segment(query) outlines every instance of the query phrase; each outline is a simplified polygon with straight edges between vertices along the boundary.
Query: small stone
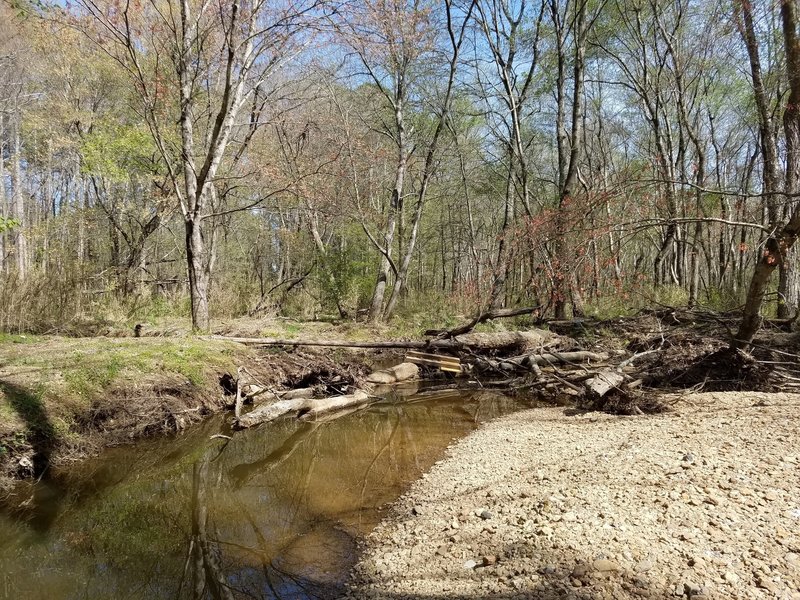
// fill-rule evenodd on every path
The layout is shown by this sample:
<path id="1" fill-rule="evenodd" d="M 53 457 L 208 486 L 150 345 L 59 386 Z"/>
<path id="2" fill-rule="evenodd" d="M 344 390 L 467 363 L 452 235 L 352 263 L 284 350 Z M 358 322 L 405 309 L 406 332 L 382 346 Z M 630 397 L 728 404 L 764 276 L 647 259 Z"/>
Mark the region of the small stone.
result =
<path id="1" fill-rule="evenodd" d="M 705 561 L 702 557 L 698 556 L 694 556 L 689 558 L 688 563 L 689 566 L 697 568 L 701 568 L 705 565 Z"/>
<path id="2" fill-rule="evenodd" d="M 447 546 L 443 545 L 437 549 L 436 554 L 436 555 L 443 556 L 447 555 L 448 551 Z"/>
<path id="3" fill-rule="evenodd" d="M 635 566 L 634 570 L 639 573 L 647 572 L 647 571 L 651 570 L 654 566 L 653 562 L 649 560 L 642 560 Z"/>
<path id="4" fill-rule="evenodd" d="M 762 575 L 756 578 L 756 585 L 760 588 L 765 589 L 773 593 L 777 593 L 777 589 L 774 583 L 764 575 Z"/>
<path id="5" fill-rule="evenodd" d="M 482 557 L 482 565 L 485 567 L 495 565 L 497 562 L 497 557 L 493 555 L 487 555 Z"/>
<path id="6" fill-rule="evenodd" d="M 487 510 L 482 510 L 478 516 L 482 519 L 487 520 L 492 518 L 493 516 L 491 512 Z"/>
<path id="7" fill-rule="evenodd" d="M 707 597 L 705 592 L 703 588 L 697 585 L 690 583 L 684 583 L 684 591 L 688 598 L 694 600 L 702 600 Z"/>
<path id="8" fill-rule="evenodd" d="M 740 580 L 739 576 L 734 573 L 730 571 L 724 573 L 723 578 L 727 583 L 731 584 L 735 584 Z"/>
<path id="9" fill-rule="evenodd" d="M 571 576 L 574 579 L 580 579 L 584 577 L 589 573 L 590 569 L 589 565 L 582 563 L 578 563 L 573 569 Z"/>
<path id="10" fill-rule="evenodd" d="M 593 562 L 594 569 L 600 572 L 604 572 L 617 571 L 621 570 L 620 565 L 614 561 L 607 559 L 598 559 Z"/>
<path id="11" fill-rule="evenodd" d="M 690 464 L 695 462 L 695 458 L 693 454 L 689 452 L 689 453 L 684 454 L 683 458 L 682 456 L 682 461 Z"/>
<path id="12" fill-rule="evenodd" d="M 423 514 L 424 510 L 422 506 L 421 505 L 417 505 L 413 507 L 412 511 L 414 515 L 418 516 Z"/>
<path id="13" fill-rule="evenodd" d="M 567 512 L 562 515 L 562 520 L 565 522 L 573 522 L 577 521 L 577 516 L 575 513 L 571 512 Z"/>
<path id="14" fill-rule="evenodd" d="M 550 575 L 555 574 L 557 570 L 555 565 L 549 564 L 542 567 L 539 571 L 540 573 L 546 575 Z"/>
<path id="15" fill-rule="evenodd" d="M 466 561 L 463 565 L 464 569 L 468 570 L 472 570 L 473 569 L 477 566 L 477 562 L 475 560 L 471 559 Z"/>
<path id="16" fill-rule="evenodd" d="M 554 532 L 552 528 L 548 526 L 544 526 L 537 530 L 537 535 L 548 537 L 552 536 Z"/>

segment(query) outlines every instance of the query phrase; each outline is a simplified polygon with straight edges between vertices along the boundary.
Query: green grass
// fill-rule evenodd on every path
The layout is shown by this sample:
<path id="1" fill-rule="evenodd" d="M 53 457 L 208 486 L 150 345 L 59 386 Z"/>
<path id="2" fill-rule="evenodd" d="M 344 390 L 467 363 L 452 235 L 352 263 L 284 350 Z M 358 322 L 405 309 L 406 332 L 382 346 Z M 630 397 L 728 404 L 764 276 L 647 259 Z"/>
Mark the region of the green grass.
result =
<path id="1" fill-rule="evenodd" d="M 158 414 L 160 398 L 157 388 L 163 382 L 173 386 L 176 378 L 194 385 L 198 397 L 211 396 L 218 390 L 218 375 L 223 372 L 235 373 L 237 365 L 247 362 L 250 351 L 239 345 L 221 341 L 209 341 L 196 338 L 76 338 L 40 337 L 21 343 L 0 344 L 0 467 L 13 470 L 20 455 L 46 457 L 72 448 L 79 454 L 84 448 L 92 448 L 91 432 L 87 425 L 106 409 L 111 418 L 122 409 L 129 419 L 131 413 Z M 130 400 L 120 399 L 121 392 Z M 17 336 L 3 336 L 6 341 Z M 0 472 L 0 489 L 4 482 Z"/>
<path id="2" fill-rule="evenodd" d="M 0 344 L 26 344 L 35 343 L 40 340 L 39 336 L 29 335 L 24 335 L 4 333 L 0 332 Z"/>

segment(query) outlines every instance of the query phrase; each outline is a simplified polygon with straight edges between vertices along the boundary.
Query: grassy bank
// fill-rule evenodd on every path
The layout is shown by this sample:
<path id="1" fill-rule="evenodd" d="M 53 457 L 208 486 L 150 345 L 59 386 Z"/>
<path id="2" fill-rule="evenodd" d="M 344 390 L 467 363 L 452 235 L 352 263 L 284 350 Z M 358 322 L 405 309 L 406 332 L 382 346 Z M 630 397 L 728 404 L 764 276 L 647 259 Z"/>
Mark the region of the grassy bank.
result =
<path id="1" fill-rule="evenodd" d="M 134 339 L 36 337 L 1 335 L 0 340 L 0 485 L 7 486 L 10 479 L 40 474 L 47 466 L 74 460 L 105 446 L 122 443 L 152 433 L 177 430 L 224 406 L 219 378 L 222 373 L 233 372 L 240 363 L 257 370 L 257 357 L 249 350 L 235 344 L 186 338 Z"/>

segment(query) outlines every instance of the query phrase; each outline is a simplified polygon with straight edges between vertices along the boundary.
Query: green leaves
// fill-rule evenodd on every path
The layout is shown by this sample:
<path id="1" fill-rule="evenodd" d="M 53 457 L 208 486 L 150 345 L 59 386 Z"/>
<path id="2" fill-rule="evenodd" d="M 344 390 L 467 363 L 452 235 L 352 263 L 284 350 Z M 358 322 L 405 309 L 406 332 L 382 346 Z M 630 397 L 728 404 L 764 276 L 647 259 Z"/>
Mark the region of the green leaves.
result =
<path id="1" fill-rule="evenodd" d="M 0 233 L 11 230 L 18 226 L 19 222 L 16 220 L 11 218 L 0 216 Z"/>
<path id="2" fill-rule="evenodd" d="M 142 125 L 126 125 L 111 123 L 104 123 L 86 136 L 81 143 L 82 167 L 85 172 L 101 175 L 111 180 L 122 181 L 127 180 L 132 172 L 152 172 L 151 158 L 155 150 L 151 135 Z"/>

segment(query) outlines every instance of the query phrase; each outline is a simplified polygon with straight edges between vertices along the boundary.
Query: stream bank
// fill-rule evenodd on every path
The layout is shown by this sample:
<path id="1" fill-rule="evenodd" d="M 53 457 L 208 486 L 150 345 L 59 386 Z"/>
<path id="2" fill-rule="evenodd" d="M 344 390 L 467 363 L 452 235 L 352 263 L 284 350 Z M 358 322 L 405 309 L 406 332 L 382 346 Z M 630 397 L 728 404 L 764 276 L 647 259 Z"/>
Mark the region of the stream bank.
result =
<path id="1" fill-rule="evenodd" d="M 493 421 L 462 440 L 394 505 L 388 517 L 370 536 L 351 582 L 349 598 L 416 599 L 518 598 L 595 600 L 600 598 L 800 599 L 800 458 L 796 444 L 799 432 L 800 395 L 750 392 L 714 392 L 669 398 L 675 410 L 656 416 L 626 417 L 551 407 L 518 412 Z"/>
<path id="2" fill-rule="evenodd" d="M 104 448 L 128 443 L 141 438 L 178 432 L 229 407 L 219 379 L 226 373 L 235 375 L 238 367 L 244 367 L 266 385 L 280 388 L 316 385 L 321 379 L 339 377 L 352 379 L 367 371 L 367 355 L 343 351 L 326 352 L 304 351 L 257 351 L 232 342 L 185 337 L 157 338 L 67 338 L 48 336 L 5 336 L 0 341 L 0 498 L 7 494 L 16 480 L 37 478 L 49 468 L 64 466 L 95 454 Z"/>

